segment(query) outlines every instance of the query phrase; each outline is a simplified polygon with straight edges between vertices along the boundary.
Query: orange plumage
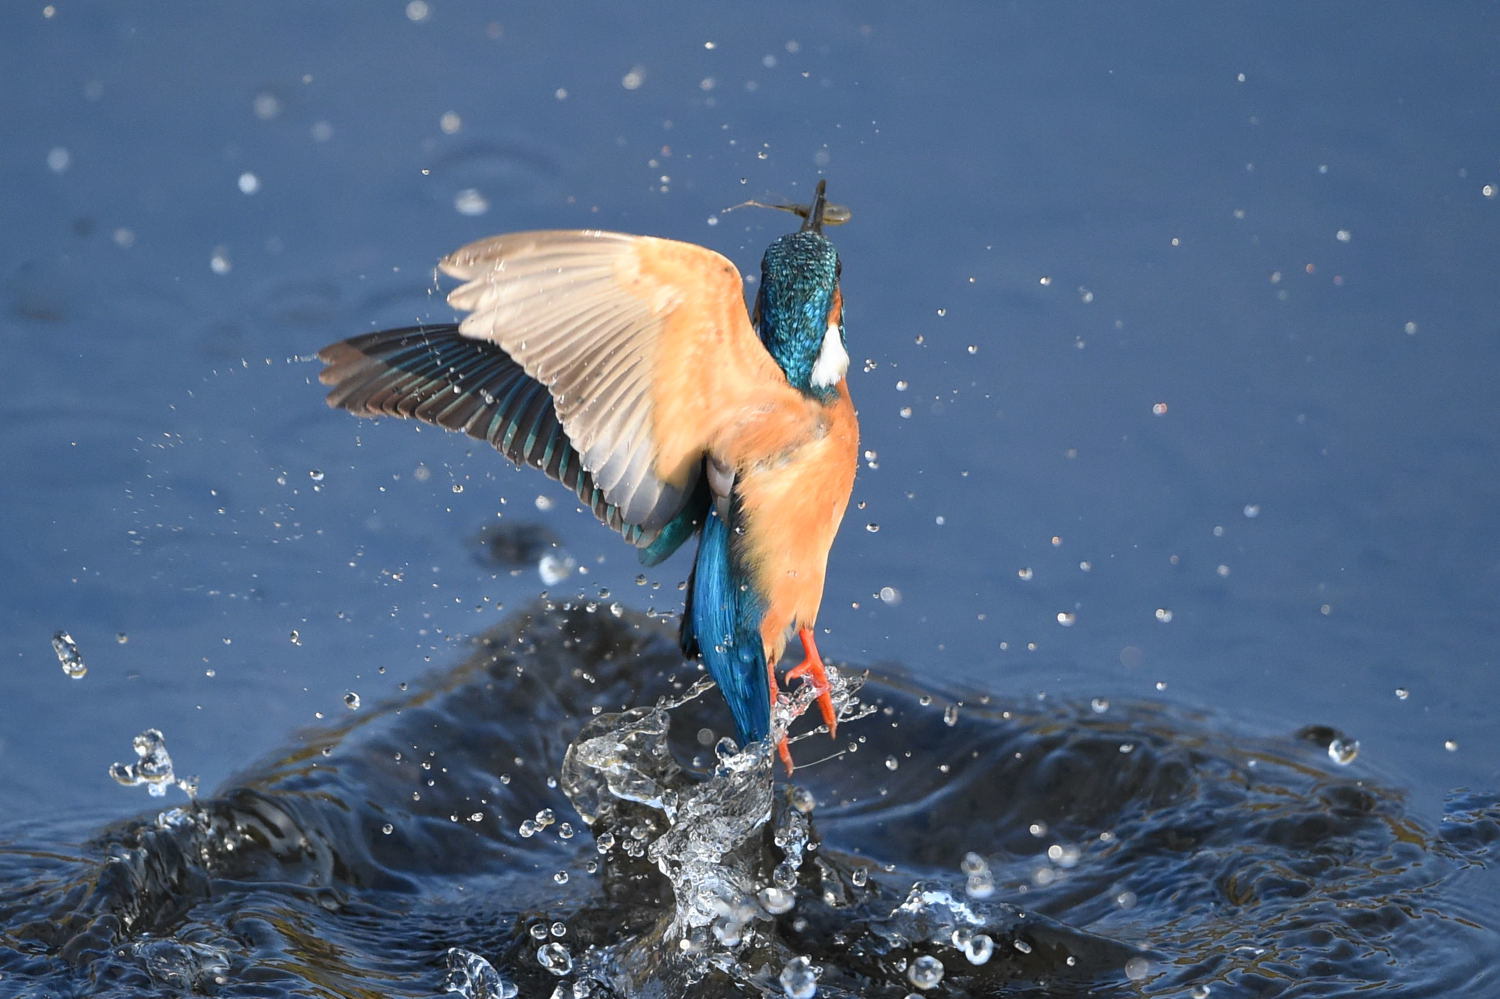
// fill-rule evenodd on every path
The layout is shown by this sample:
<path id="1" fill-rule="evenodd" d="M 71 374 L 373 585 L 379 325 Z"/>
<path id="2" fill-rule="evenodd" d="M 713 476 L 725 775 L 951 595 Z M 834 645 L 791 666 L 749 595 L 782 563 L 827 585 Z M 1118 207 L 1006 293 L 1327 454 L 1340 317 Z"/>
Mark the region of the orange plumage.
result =
<path id="1" fill-rule="evenodd" d="M 828 554 L 849 499 L 857 460 L 858 426 L 844 376 L 847 366 L 837 254 L 821 232 L 823 182 L 802 230 L 779 238 L 766 253 L 754 317 L 745 308 L 742 279 L 731 261 L 708 249 L 672 240 L 595 231 L 544 231 L 497 236 L 465 246 L 440 262 L 443 272 L 462 280 L 448 302 L 470 314 L 457 325 L 386 331 L 337 343 L 321 351 L 330 404 L 364 415 L 412 416 L 489 441 L 514 461 L 536 466 L 568 485 L 595 514 L 635 544 L 648 565 L 660 561 L 694 533 L 702 534 L 683 622 L 684 650 L 700 653 L 731 704 L 742 743 L 767 735 L 775 669 L 793 629 L 801 635 L 815 683 L 823 682 L 823 713 L 831 728 L 835 723 L 812 634 L 821 601 Z"/>

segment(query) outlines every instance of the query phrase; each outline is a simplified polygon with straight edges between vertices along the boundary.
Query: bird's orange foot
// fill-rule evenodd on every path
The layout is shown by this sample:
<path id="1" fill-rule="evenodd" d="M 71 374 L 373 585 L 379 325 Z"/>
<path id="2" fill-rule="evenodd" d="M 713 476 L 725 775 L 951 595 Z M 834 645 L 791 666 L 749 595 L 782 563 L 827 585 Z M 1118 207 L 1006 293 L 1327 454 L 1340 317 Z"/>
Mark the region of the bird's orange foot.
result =
<path id="1" fill-rule="evenodd" d="M 824 664 L 817 649 L 812 630 L 807 627 L 802 627 L 797 631 L 804 648 L 804 660 L 786 674 L 788 680 L 808 677 L 817 693 L 817 701 L 823 719 L 829 730 L 831 736 L 836 735 L 837 725 L 837 716 L 831 696 L 831 690 Z"/>
<path id="2" fill-rule="evenodd" d="M 785 768 L 788 777 L 792 776 L 794 769 L 794 763 L 790 751 L 788 737 L 782 736 L 777 745 L 777 749 L 778 755 Z"/>
<path id="3" fill-rule="evenodd" d="M 791 755 L 787 736 L 783 735 L 777 742 L 777 749 L 778 755 L 786 770 L 788 777 L 792 776 L 794 765 Z M 770 701 L 774 705 L 779 696 L 779 686 L 774 663 L 768 663 L 767 667 Z"/>

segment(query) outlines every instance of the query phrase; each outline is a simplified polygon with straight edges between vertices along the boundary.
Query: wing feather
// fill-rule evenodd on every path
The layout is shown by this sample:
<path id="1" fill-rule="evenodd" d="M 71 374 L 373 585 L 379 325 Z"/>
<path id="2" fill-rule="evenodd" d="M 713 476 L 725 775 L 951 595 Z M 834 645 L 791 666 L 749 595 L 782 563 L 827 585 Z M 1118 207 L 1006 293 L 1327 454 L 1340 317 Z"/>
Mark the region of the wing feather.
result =
<path id="1" fill-rule="evenodd" d="M 664 239 L 595 231 L 538 231 L 491 237 L 460 249 L 441 262 L 442 271 L 463 281 L 449 296 L 450 305 L 470 313 L 459 325 L 463 334 L 496 344 L 549 392 L 559 419 L 593 481 L 626 522 L 639 525 L 650 538 L 679 513 L 700 476 L 703 457 L 738 426 L 778 407 L 807 408 L 758 340 L 745 307 L 742 278 L 729 260 L 703 247 Z"/>

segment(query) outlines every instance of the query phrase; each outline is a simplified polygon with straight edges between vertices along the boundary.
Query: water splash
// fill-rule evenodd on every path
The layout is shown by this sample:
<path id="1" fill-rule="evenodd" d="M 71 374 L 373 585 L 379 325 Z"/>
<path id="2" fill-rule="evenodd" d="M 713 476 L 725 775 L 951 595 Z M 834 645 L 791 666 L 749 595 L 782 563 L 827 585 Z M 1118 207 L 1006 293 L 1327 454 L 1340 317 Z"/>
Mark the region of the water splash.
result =
<path id="1" fill-rule="evenodd" d="M 144 731 L 133 738 L 133 747 L 138 758 L 135 763 L 112 763 L 108 774 L 117 782 L 127 787 L 144 785 L 152 797 L 163 797 L 171 786 L 177 786 L 193 799 L 197 794 L 198 777 L 177 777 L 161 731 L 153 728 Z"/>
<path id="2" fill-rule="evenodd" d="M 63 672 L 72 679 L 80 679 L 87 675 L 88 669 L 76 642 L 68 632 L 60 630 L 52 636 L 51 643 Z"/>
<path id="3" fill-rule="evenodd" d="M 447 951 L 447 973 L 443 983 L 443 991 L 452 993 L 457 992 L 465 999 L 514 999 L 519 993 L 518 987 L 502 976 L 483 956 L 455 946 Z"/>
<path id="4" fill-rule="evenodd" d="M 46 846 L 0 851 L 0 936 L 0 975 L 57 993 L 135 999 L 144 994 L 407 994 L 439 991 L 443 970 L 466 997 L 741 996 L 1139 996 L 1346 991 L 1371 983 L 1417 995 L 1455 995 L 1500 959 L 1493 894 L 1481 883 L 1500 835 L 1500 805 L 1491 793 L 1455 798 L 1439 826 L 1413 814 L 1403 794 L 1329 761 L 1326 741 L 1238 737 L 1222 719 L 1118 700 L 1102 715 L 1086 702 L 1006 702 L 910 679 L 868 684 L 858 695 L 879 717 L 840 736 L 860 749 L 831 766 L 806 765 L 786 784 L 764 746 L 738 753 L 712 736 L 728 720 L 718 698 L 694 698 L 696 671 L 682 662 L 669 627 L 639 615 L 606 615 L 538 610 L 483 635 L 473 656 L 394 704 L 365 709 L 256 767 L 213 799 L 115 824 L 67 855 Z M 564 791 L 590 821 L 593 842 L 575 823 Z M 608 715 L 603 709 L 660 698 L 656 706 Z M 951 726 L 942 706 L 963 701 Z"/>

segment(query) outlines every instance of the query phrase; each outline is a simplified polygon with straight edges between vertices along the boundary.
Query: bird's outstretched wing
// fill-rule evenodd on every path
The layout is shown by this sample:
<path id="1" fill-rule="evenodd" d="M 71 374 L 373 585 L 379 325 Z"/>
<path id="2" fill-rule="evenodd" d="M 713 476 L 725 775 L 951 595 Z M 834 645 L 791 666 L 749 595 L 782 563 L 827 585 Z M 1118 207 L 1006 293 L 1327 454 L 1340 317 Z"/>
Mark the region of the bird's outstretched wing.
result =
<path id="1" fill-rule="evenodd" d="M 462 335 L 454 324 L 402 328 L 360 335 L 324 348 L 318 355 L 328 365 L 321 379 L 331 386 L 328 403 L 363 416 L 411 417 L 486 441 L 517 464 L 535 467 L 575 492 L 600 520 L 633 543 L 640 540 L 641 528 L 625 522 L 617 507 L 603 496 L 566 436 L 547 390 L 498 347 Z"/>
<path id="2" fill-rule="evenodd" d="M 537 464 L 572 486 L 599 517 L 643 549 L 664 533 L 681 532 L 683 508 L 698 496 L 704 456 L 728 439 L 772 432 L 778 418 L 807 422 L 807 406 L 760 343 L 744 306 L 742 278 L 730 260 L 701 246 L 663 239 L 595 231 L 537 231 L 493 237 L 465 247 L 441 261 L 442 271 L 465 281 L 448 296 L 452 306 L 472 313 L 459 324 L 457 339 L 447 327 L 436 352 L 430 330 L 425 347 L 376 340 L 386 349 L 370 352 L 373 334 L 332 345 L 319 355 L 330 364 L 320 378 L 333 387 L 328 402 L 368 415 L 412 416 L 488 439 L 514 460 Z M 510 428 L 545 442 L 520 448 Z M 545 404 L 522 391 L 533 384 L 545 389 Z M 579 472 L 571 473 L 560 463 L 577 458 Z M 556 456 L 562 475 L 546 468 Z"/>

